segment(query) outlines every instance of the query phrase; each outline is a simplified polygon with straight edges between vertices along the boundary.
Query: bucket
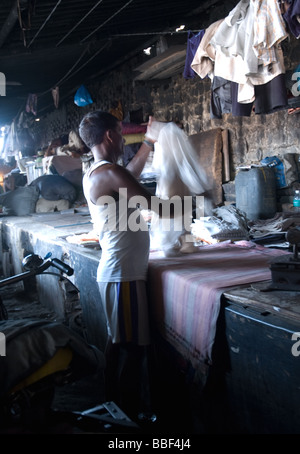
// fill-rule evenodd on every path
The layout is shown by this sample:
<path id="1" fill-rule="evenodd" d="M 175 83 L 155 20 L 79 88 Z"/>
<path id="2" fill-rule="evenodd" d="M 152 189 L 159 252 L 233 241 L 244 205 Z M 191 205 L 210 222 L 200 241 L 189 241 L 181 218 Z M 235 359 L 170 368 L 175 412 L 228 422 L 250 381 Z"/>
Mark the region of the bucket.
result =
<path id="1" fill-rule="evenodd" d="M 26 168 L 27 179 L 27 183 L 28 185 L 34 180 L 43 175 L 43 167 L 37 167 L 35 162 L 33 161 L 29 161 L 31 162 L 27 162 L 25 166 Z"/>
<path id="2" fill-rule="evenodd" d="M 277 211 L 276 186 L 276 178 L 273 169 L 266 166 L 256 167 L 247 170 L 240 170 L 237 175 L 235 180 L 236 202 L 236 208 L 242 211 L 246 214 L 248 220 L 267 219 L 274 217 Z"/>

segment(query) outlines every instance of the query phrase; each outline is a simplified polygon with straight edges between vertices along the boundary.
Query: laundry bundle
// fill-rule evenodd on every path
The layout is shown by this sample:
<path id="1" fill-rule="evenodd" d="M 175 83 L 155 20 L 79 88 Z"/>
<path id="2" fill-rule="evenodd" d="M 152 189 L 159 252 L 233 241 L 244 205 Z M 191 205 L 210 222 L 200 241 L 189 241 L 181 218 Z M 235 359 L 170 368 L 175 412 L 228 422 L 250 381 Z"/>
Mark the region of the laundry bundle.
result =
<path id="1" fill-rule="evenodd" d="M 244 213 L 232 205 L 224 206 L 214 209 L 211 216 L 201 217 L 198 219 L 194 219 L 190 229 L 196 243 L 200 245 L 210 244 L 214 244 L 225 241 L 249 240 L 249 229 L 247 224 L 247 220 Z"/>

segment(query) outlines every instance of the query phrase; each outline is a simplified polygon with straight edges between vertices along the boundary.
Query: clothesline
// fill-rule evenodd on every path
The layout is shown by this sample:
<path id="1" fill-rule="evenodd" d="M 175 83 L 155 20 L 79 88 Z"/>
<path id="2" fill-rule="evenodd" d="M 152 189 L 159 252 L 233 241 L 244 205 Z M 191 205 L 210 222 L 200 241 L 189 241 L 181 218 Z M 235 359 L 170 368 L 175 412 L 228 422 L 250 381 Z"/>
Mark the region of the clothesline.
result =
<path id="1" fill-rule="evenodd" d="M 174 31 L 155 32 L 147 32 L 137 33 L 119 34 L 115 34 L 111 36 L 113 37 L 117 37 L 128 36 L 126 37 L 135 36 L 139 36 L 166 35 L 181 34 L 187 34 L 191 32 L 196 33 L 202 31 L 200 30 L 183 30 L 177 31 L 172 30 Z"/>

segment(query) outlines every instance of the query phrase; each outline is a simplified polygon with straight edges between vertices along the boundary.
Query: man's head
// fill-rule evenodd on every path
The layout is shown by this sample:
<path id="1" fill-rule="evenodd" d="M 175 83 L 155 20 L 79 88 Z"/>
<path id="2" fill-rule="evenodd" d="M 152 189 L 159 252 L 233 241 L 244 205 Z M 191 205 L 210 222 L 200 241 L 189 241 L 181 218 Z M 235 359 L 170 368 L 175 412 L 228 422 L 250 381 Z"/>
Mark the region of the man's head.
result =
<path id="1" fill-rule="evenodd" d="M 96 145 L 98 145 L 102 143 L 105 137 L 106 132 L 110 130 L 115 131 L 119 126 L 119 120 L 115 117 L 109 113 L 101 111 L 92 111 L 85 115 L 82 120 L 79 127 L 79 134 L 84 143 L 91 149 Z"/>

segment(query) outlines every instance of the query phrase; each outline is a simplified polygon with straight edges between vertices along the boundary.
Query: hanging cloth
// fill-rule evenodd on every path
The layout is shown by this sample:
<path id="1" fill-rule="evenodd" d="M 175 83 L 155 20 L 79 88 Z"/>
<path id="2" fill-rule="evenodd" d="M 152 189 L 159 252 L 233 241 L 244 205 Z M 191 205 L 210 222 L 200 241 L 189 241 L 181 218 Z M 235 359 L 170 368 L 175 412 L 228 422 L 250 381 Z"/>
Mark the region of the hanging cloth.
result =
<path id="1" fill-rule="evenodd" d="M 287 10 L 283 15 L 283 17 L 287 24 L 289 29 L 294 36 L 298 39 L 300 38 L 300 0 L 292 0 Z"/>
<path id="2" fill-rule="evenodd" d="M 230 113 L 232 112 L 232 103 L 231 84 L 232 82 L 222 78 L 216 75 L 213 79 L 211 86 L 211 93 L 210 114 L 210 118 L 215 119 L 221 119 L 223 114 Z"/>
<path id="3" fill-rule="evenodd" d="M 268 0 L 257 0 L 253 2 L 254 8 L 254 29 L 253 48 L 258 59 L 262 61 L 264 66 L 277 61 L 277 58 L 275 50 L 275 46 L 288 37 L 284 21 L 277 1 L 271 2 Z"/>
<path id="4" fill-rule="evenodd" d="M 203 37 L 197 49 L 193 60 L 191 64 L 191 68 L 203 79 L 208 76 L 212 78 L 214 71 L 215 49 L 210 43 L 211 38 L 213 37 L 217 30 L 224 20 L 224 18 L 213 23 L 207 28 Z"/>
<path id="5" fill-rule="evenodd" d="M 31 92 L 28 96 L 26 104 L 26 112 L 32 112 L 36 117 L 37 113 L 37 95 L 35 94 L 31 94 Z"/>
<path id="6" fill-rule="evenodd" d="M 196 34 L 195 35 L 192 31 L 188 31 L 187 50 L 184 70 L 183 73 L 183 77 L 186 79 L 191 79 L 195 77 L 196 75 L 195 71 L 191 68 L 191 64 L 194 58 L 196 52 L 204 35 L 205 31 L 206 30 L 201 30 L 201 31 Z"/>
<path id="7" fill-rule="evenodd" d="M 54 103 L 55 107 L 58 108 L 59 104 L 59 87 L 57 86 L 51 90 Z"/>

